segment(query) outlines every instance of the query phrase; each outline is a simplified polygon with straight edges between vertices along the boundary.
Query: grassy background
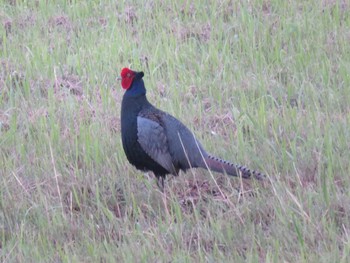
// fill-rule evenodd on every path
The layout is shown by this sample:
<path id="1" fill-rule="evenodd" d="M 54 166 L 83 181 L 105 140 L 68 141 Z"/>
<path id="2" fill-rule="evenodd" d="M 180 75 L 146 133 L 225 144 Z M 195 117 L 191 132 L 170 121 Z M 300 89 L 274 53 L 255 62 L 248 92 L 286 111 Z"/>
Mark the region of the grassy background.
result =
<path id="1" fill-rule="evenodd" d="M 350 262 L 349 126 L 350 122 L 350 5 L 346 0 L 300 1 L 264 0 L 242 1 L 127 1 L 31 1 L 1 0 L 0 8 L 0 262 L 226 262 Z M 120 104 L 123 92 L 115 79 L 124 65 L 144 72 L 149 101 L 176 116 L 191 128 L 209 151 L 221 157 L 262 171 L 268 175 L 266 182 L 244 181 L 198 169 L 166 181 L 166 197 L 159 192 L 152 174 L 145 175 L 129 165 L 122 150 L 120 136 Z"/>

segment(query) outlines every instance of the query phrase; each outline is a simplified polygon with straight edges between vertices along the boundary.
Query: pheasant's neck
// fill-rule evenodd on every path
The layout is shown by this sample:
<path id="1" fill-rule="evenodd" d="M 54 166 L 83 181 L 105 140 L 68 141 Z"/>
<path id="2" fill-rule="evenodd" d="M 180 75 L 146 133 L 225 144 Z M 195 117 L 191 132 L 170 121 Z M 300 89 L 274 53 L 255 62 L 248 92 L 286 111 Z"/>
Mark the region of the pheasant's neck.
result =
<path id="1" fill-rule="evenodd" d="M 134 80 L 130 88 L 126 91 L 124 96 L 127 97 L 135 97 L 141 95 L 146 95 L 146 91 L 143 80 L 141 79 L 137 80 Z"/>

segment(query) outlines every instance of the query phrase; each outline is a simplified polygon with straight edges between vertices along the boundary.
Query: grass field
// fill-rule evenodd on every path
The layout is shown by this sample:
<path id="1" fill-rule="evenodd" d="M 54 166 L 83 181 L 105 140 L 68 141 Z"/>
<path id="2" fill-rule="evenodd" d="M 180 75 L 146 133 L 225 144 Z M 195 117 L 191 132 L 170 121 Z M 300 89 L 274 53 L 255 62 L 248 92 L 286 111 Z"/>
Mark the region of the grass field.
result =
<path id="1" fill-rule="evenodd" d="M 350 139 L 350 3 L 345 0 L 329 0 L 175 1 L 90 1 L 0 0 L 0 262 L 350 262 Z M 127 161 L 121 145 L 120 130 L 120 106 L 123 92 L 116 78 L 124 66 L 144 71 L 149 101 L 177 117 L 193 130 L 207 150 L 225 159 L 250 166 L 267 174 L 266 181 L 243 180 L 201 170 L 194 170 L 167 180 L 164 196 L 159 192 L 153 174 L 145 174 L 134 169 Z"/>

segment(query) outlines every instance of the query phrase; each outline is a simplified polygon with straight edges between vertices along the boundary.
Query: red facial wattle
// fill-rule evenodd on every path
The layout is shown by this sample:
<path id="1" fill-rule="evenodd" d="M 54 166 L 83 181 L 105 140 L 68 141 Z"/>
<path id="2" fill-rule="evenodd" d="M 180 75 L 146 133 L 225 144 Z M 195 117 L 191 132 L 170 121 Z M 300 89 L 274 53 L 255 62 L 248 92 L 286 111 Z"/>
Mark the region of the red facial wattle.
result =
<path id="1" fill-rule="evenodd" d="M 135 76 L 135 72 L 131 70 L 128 68 L 123 68 L 121 72 L 121 84 L 123 89 L 129 89 Z"/>

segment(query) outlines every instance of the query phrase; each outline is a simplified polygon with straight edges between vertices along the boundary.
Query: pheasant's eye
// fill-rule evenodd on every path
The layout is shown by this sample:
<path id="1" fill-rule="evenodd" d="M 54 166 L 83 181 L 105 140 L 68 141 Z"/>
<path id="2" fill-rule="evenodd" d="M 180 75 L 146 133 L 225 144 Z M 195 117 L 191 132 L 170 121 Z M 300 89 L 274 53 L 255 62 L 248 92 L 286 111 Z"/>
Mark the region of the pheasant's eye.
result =
<path id="1" fill-rule="evenodd" d="M 131 75 L 129 72 L 127 75 L 128 79 Z"/>

